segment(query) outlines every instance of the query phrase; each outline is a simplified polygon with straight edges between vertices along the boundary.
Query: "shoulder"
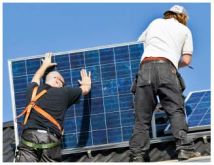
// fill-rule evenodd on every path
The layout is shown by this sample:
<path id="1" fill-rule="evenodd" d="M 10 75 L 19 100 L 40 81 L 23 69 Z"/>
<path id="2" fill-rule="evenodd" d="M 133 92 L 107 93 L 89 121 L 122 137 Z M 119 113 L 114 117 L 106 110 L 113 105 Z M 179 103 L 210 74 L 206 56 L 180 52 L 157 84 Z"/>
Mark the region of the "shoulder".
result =
<path id="1" fill-rule="evenodd" d="M 154 19 L 149 25 L 149 27 L 155 27 L 155 28 L 159 26 L 159 25 L 163 25 L 165 20 L 166 19 L 160 18 L 156 18 L 158 19 Z"/>
<path id="2" fill-rule="evenodd" d="M 26 89 L 27 95 L 27 102 L 29 102 L 31 98 L 33 89 L 35 89 L 33 88 L 39 85 L 35 82 L 32 82 L 28 84 L 27 87 L 27 91 Z"/>
<path id="3" fill-rule="evenodd" d="M 191 32 L 190 28 L 189 28 L 186 26 L 185 25 L 187 33 L 191 34 Z"/>
<path id="4" fill-rule="evenodd" d="M 67 94 L 72 95 L 78 95 L 82 94 L 82 92 L 81 88 L 77 87 L 72 87 L 66 86 L 62 88 Z"/>
<path id="5" fill-rule="evenodd" d="M 186 37 L 191 37 L 192 35 L 192 33 L 190 29 L 186 26 L 182 24 L 181 25 L 182 30 Z"/>
<path id="6" fill-rule="evenodd" d="M 66 93 L 66 95 L 68 99 L 69 106 L 73 104 L 78 103 L 82 95 L 82 91 L 81 88 L 77 87 L 63 87 L 63 89 Z"/>
<path id="7" fill-rule="evenodd" d="M 151 23 L 151 24 L 160 23 L 165 21 L 165 19 L 161 18 L 156 18 L 158 19 L 154 19 Z"/>
<path id="8" fill-rule="evenodd" d="M 184 31 L 187 33 L 191 33 L 191 31 L 189 27 L 177 21 L 176 21 L 178 26 Z"/>
<path id="9" fill-rule="evenodd" d="M 36 82 L 32 82 L 28 84 L 27 88 L 30 89 L 35 88 L 33 87 L 39 86 Z"/>

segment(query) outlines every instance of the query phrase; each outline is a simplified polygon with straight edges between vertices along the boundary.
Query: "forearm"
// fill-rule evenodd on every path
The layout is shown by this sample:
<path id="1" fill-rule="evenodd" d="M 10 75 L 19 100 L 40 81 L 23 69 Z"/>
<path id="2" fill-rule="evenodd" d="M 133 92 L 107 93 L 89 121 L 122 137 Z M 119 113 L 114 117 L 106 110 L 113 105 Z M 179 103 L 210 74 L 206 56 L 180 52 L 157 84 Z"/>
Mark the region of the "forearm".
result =
<path id="1" fill-rule="evenodd" d="M 43 63 L 41 66 L 37 71 L 34 76 L 32 80 L 32 82 L 37 82 L 35 83 L 40 84 L 40 81 L 44 74 L 47 68 L 47 65 L 46 67 Z"/>

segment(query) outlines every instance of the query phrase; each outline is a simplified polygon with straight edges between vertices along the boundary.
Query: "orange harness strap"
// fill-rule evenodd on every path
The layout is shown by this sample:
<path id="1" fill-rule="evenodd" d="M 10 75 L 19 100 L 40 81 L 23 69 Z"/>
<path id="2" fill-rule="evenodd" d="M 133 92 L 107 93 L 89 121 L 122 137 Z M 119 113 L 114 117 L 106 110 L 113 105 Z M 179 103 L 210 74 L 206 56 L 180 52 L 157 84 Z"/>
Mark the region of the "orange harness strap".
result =
<path id="1" fill-rule="evenodd" d="M 34 87 L 32 94 L 31 101 L 27 106 L 22 112 L 22 113 L 17 116 L 16 118 L 18 118 L 25 114 L 26 113 L 24 121 L 24 125 L 25 125 L 28 119 L 30 112 L 33 107 L 33 101 L 32 103 L 33 98 L 35 98 L 38 88 L 38 86 Z M 45 94 L 47 91 L 44 93 Z M 40 96 L 41 98 L 41 95 Z M 34 100 L 35 102 L 35 99 Z"/>
<path id="2" fill-rule="evenodd" d="M 55 125 L 57 126 L 60 131 L 62 131 L 62 129 L 59 123 L 49 114 L 41 108 L 39 106 L 35 105 L 34 108 L 37 112 L 47 119 Z"/>
<path id="3" fill-rule="evenodd" d="M 33 108 L 40 114 L 51 122 L 55 125 L 56 125 L 58 129 L 62 132 L 62 128 L 58 122 L 57 122 L 55 118 L 54 118 L 44 110 L 38 106 L 36 105 L 36 101 L 40 98 L 46 93 L 47 93 L 47 90 L 43 90 L 37 95 L 36 95 L 38 88 L 38 86 L 34 87 L 32 94 L 31 101 L 23 111 L 20 115 L 17 116 L 17 118 L 18 118 L 25 114 L 26 113 L 24 120 L 24 126 L 27 122 L 32 109 Z"/>

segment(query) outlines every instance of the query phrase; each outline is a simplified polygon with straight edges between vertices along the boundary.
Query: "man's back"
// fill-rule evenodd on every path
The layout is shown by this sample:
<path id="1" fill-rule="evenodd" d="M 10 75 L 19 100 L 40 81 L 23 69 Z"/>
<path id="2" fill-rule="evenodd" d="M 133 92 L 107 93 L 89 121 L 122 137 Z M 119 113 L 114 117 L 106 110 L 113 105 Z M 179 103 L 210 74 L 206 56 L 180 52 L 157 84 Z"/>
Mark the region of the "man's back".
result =
<path id="1" fill-rule="evenodd" d="M 70 106 L 78 101 L 80 97 L 82 92 L 80 88 L 71 88 L 67 87 L 59 88 L 53 88 L 46 84 L 43 84 L 39 86 L 39 88 L 38 93 L 44 89 L 48 89 L 48 92 L 37 101 L 36 104 L 43 109 L 57 120 L 61 126 L 63 126 L 63 122 L 66 109 Z M 42 129 L 49 130 L 49 131 L 57 134 L 60 136 L 61 133 L 55 125 L 39 114 L 36 111 L 32 110 L 30 117 L 25 127 L 25 128 Z M 27 93 L 27 98 L 28 102 L 30 101 L 32 93 L 33 88 L 38 85 L 36 83 L 32 83 L 28 86 Z"/>
<path id="2" fill-rule="evenodd" d="M 153 21 L 141 36 L 142 37 L 138 38 L 144 42 L 144 53 L 142 58 L 152 56 L 164 57 L 168 59 L 173 62 L 173 64 L 177 67 L 181 54 L 182 54 L 186 51 L 188 53 L 192 53 L 192 36 L 190 30 L 184 25 L 180 23 L 176 20 L 174 18 L 168 19 L 161 19 L 161 18 Z"/>

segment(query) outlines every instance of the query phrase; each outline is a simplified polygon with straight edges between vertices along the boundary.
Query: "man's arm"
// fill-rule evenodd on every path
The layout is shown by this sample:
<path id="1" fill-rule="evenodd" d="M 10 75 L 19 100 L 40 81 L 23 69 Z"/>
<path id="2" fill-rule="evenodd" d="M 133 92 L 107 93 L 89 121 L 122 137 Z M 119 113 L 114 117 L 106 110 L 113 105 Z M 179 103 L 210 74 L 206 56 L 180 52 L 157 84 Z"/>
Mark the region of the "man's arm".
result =
<path id="1" fill-rule="evenodd" d="M 191 62 L 192 56 L 191 54 L 183 54 L 180 61 L 179 60 L 178 68 L 184 67 L 188 66 Z"/>
<path id="2" fill-rule="evenodd" d="M 40 84 L 40 80 L 43 76 L 47 68 L 57 65 L 56 63 L 52 63 L 51 61 L 52 53 L 46 53 L 45 55 L 45 59 L 41 61 L 43 62 L 41 66 L 37 71 L 34 76 L 32 80 L 32 82 L 36 82 L 39 86 Z"/>
<path id="3" fill-rule="evenodd" d="M 80 71 L 81 79 L 83 80 L 78 80 L 78 81 L 80 84 L 80 88 L 82 89 L 82 93 L 83 95 L 87 95 L 90 91 L 91 87 L 91 73 L 90 71 L 88 75 L 85 69 L 83 69 Z"/>

